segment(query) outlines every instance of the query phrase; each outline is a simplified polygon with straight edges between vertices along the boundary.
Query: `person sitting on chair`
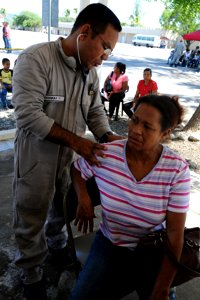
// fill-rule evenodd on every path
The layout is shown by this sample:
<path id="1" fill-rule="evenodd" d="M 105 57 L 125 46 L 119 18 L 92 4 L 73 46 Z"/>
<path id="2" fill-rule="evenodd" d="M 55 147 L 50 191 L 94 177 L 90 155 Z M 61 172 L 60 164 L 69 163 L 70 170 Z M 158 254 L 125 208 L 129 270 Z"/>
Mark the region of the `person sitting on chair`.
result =
<path id="1" fill-rule="evenodd" d="M 183 54 L 181 66 L 184 67 L 186 66 L 190 58 L 191 54 L 191 50 L 188 48 L 187 47 Z"/>
<path id="2" fill-rule="evenodd" d="M 194 55 L 192 58 L 190 58 L 187 64 L 187 67 L 196 68 L 197 68 L 200 62 L 200 50 L 198 50 Z"/>
<path id="3" fill-rule="evenodd" d="M 177 268 L 165 254 L 160 260 L 156 255 L 154 261 L 150 256 L 147 265 L 143 256 L 137 247 L 141 238 L 158 229 L 161 224 L 166 221 L 166 233 L 174 255 L 179 260 L 183 245 L 186 214 L 189 208 L 190 186 L 190 174 L 187 162 L 167 146 L 162 143 L 183 119 L 183 109 L 176 96 L 171 97 L 164 95 L 148 95 L 138 99 L 134 113 L 129 121 L 128 139 L 107 143 L 106 157 L 101 157 L 99 166 L 91 166 L 83 157 L 75 161 L 71 171 L 73 184 L 78 198 L 78 206 L 75 223 L 80 231 L 87 232 L 88 227 L 92 231 L 93 226 L 94 212 L 92 201 L 87 191 L 86 184 L 88 179 L 94 177 L 99 190 L 102 210 L 102 219 L 99 229 L 96 234 L 87 260 L 72 292 L 70 300 L 86 300 L 119 299 L 136 290 L 140 300 L 155 299 L 169 300 L 170 287 L 176 274 Z"/>
<path id="4" fill-rule="evenodd" d="M 128 77 L 125 73 L 126 69 L 126 65 L 124 63 L 118 62 L 117 62 L 114 67 L 114 71 L 108 75 L 104 83 L 104 97 L 102 97 L 102 103 L 106 100 L 110 101 L 109 102 L 109 119 L 111 119 L 114 113 L 116 107 L 116 111 L 115 120 L 116 122 L 118 119 L 118 114 L 120 103 L 124 98 L 125 96 L 125 92 L 128 91 Z M 112 88 L 112 92 L 106 93 L 106 91 L 105 86 L 108 79 L 111 79 Z"/>
<path id="5" fill-rule="evenodd" d="M 137 87 L 137 88 L 133 101 L 123 104 L 123 109 L 128 116 L 131 117 L 132 115 L 131 107 L 132 108 L 133 108 L 140 97 L 151 94 L 157 94 L 158 88 L 157 83 L 151 79 L 152 77 L 152 70 L 149 68 L 145 68 L 143 72 L 143 80 L 139 80 Z"/>

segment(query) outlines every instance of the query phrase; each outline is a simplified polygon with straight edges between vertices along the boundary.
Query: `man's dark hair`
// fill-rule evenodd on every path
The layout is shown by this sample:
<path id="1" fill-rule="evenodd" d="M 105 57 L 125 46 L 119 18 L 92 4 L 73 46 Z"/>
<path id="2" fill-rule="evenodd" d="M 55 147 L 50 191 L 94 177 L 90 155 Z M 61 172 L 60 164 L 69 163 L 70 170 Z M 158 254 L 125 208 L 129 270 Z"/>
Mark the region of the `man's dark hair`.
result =
<path id="1" fill-rule="evenodd" d="M 106 6 L 100 3 L 95 3 L 87 6 L 80 12 L 76 19 L 72 29 L 71 34 L 75 32 L 79 27 L 87 23 L 91 25 L 91 28 L 94 28 L 96 34 L 103 33 L 106 29 L 109 24 L 113 26 L 119 33 L 122 29 L 120 22 L 116 15 Z"/>
<path id="2" fill-rule="evenodd" d="M 7 58 L 3 58 L 2 61 L 3 66 L 5 63 L 9 62 L 11 61 Z"/>

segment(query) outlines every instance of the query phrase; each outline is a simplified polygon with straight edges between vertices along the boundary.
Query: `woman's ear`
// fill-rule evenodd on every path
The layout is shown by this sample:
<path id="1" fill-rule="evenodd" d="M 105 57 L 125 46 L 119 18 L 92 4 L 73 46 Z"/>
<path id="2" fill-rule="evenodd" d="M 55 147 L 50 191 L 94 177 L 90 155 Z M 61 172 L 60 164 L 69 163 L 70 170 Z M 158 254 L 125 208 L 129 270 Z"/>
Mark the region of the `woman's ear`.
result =
<path id="1" fill-rule="evenodd" d="M 170 138 L 170 134 L 172 133 L 172 128 L 168 128 L 170 129 L 166 129 L 162 134 L 162 139 L 161 137 L 162 142 L 163 142 Z"/>

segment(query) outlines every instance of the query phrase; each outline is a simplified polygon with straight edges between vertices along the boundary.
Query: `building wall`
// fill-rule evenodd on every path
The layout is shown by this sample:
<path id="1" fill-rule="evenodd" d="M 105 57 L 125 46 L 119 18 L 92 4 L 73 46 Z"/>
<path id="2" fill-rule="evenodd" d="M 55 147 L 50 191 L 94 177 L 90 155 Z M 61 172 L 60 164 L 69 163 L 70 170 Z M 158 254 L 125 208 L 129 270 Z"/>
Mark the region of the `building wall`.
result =
<path id="1" fill-rule="evenodd" d="M 151 28 L 139 27 L 124 26 L 123 25 L 122 30 L 119 35 L 119 42 L 131 44 L 132 42 L 132 40 L 135 34 L 145 34 L 154 35 L 165 36 L 169 38 L 170 40 L 174 40 L 174 42 L 167 42 L 168 49 L 169 48 L 171 48 L 174 44 L 176 41 L 176 37 L 172 36 L 173 35 L 170 36 L 169 32 L 167 32 L 159 28 L 154 28 L 156 29 Z M 52 28 L 52 33 L 61 35 L 66 36 L 70 34 L 73 23 L 61 22 L 59 22 L 59 28 Z"/>

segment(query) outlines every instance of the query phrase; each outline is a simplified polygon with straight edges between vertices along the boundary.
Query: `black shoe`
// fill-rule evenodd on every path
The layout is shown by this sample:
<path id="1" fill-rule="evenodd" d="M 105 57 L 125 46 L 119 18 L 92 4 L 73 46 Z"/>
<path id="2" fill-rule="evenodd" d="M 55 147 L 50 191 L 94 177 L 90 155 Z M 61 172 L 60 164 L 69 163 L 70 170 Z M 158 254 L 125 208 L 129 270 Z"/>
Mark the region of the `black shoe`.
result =
<path id="1" fill-rule="evenodd" d="M 47 300 L 47 295 L 45 286 L 45 282 L 43 278 L 41 281 L 36 282 L 32 284 L 23 284 L 24 291 L 24 295 L 26 298 L 26 300 Z"/>
<path id="2" fill-rule="evenodd" d="M 73 260 L 69 253 L 68 247 L 66 245 L 64 248 L 60 249 L 53 249 L 49 247 L 50 258 L 50 262 L 52 262 L 53 266 L 54 264 L 56 268 L 60 270 L 64 270 L 73 266 Z"/>

